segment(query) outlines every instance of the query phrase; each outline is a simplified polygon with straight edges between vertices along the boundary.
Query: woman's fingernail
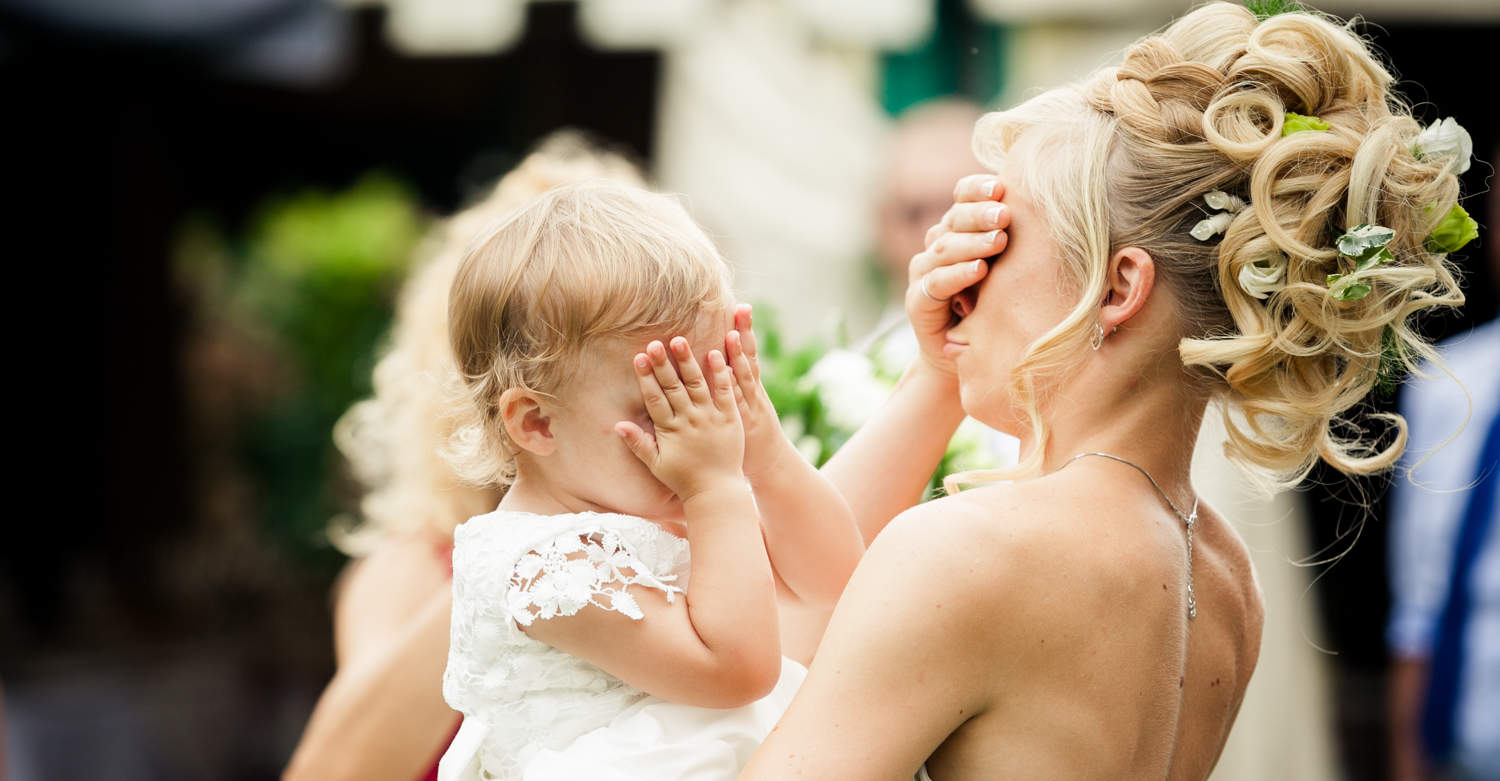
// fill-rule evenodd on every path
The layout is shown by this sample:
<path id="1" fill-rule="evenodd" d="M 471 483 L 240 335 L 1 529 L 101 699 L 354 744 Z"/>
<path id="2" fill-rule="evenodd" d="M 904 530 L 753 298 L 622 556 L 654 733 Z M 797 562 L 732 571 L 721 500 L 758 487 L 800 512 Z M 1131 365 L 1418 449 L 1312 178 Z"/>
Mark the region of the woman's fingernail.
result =
<path id="1" fill-rule="evenodd" d="M 649 360 L 645 354 L 638 354 L 635 358 L 635 364 L 638 369 L 649 369 Z"/>
<path id="2" fill-rule="evenodd" d="M 992 199 L 995 197 L 998 185 L 998 180 L 992 178 L 988 183 L 986 192 L 988 197 Z"/>
<path id="3" fill-rule="evenodd" d="M 1000 230 L 993 230 L 986 234 L 984 238 L 986 243 L 993 244 L 998 241 L 999 236 L 1001 232 Z"/>
<path id="4" fill-rule="evenodd" d="M 972 271 L 976 273 L 981 270 L 984 266 L 985 261 L 982 258 L 977 260 L 973 261 L 972 267 Z"/>
<path id="5" fill-rule="evenodd" d="M 1002 211 L 1002 206 L 996 205 L 986 209 L 984 215 L 986 225 L 998 225 Z"/>

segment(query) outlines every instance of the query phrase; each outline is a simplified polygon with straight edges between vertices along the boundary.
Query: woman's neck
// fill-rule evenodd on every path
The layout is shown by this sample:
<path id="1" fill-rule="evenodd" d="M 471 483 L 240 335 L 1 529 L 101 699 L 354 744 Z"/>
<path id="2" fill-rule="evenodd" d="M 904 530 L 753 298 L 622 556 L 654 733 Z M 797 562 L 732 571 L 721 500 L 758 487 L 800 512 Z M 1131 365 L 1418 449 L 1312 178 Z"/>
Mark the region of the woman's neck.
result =
<path id="1" fill-rule="evenodd" d="M 1042 475 L 1058 470 L 1078 453 L 1101 452 L 1125 459 L 1147 471 L 1179 506 L 1190 506 L 1195 493 L 1191 486 L 1191 461 L 1208 396 L 1187 386 L 1178 367 L 1170 369 L 1178 375 L 1168 378 L 1159 372 L 1120 379 L 1079 377 L 1059 388 L 1042 414 L 1049 432 L 1041 470 Z M 1033 437 L 1022 437 L 1022 453 L 1036 446 Z"/>

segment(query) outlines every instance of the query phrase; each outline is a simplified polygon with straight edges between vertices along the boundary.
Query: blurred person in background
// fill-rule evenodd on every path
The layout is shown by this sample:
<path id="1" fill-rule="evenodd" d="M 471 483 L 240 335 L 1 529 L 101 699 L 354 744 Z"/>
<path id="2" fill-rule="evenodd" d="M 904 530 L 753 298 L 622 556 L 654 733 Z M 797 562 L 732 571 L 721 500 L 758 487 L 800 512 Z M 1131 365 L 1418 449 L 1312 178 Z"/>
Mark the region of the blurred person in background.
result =
<path id="1" fill-rule="evenodd" d="M 1495 529 L 1500 512 L 1500 318 L 1438 344 L 1446 366 L 1424 365 L 1424 376 L 1403 388 L 1400 410 L 1410 424 L 1410 447 L 1403 465 L 1409 472 L 1392 485 L 1390 576 L 1393 600 L 1386 638 L 1393 657 L 1389 700 L 1392 774 L 1396 781 L 1433 779 L 1500 780 L 1500 535 Z M 1492 241 L 1486 249 L 1495 280 L 1500 280 L 1500 249 Z M 1489 226 L 1500 225 L 1500 198 L 1490 197 Z M 1500 161 L 1500 147 L 1490 159 Z"/>
<path id="2" fill-rule="evenodd" d="M 971 149 L 973 129 L 982 112 L 976 103 L 957 97 L 941 97 L 922 102 L 902 112 L 894 122 L 887 143 L 876 213 L 876 256 L 886 282 L 887 299 L 877 333 L 905 323 L 904 299 L 910 258 L 923 251 L 927 229 L 941 220 L 952 203 L 954 185 L 959 179 L 981 168 Z"/>
<path id="3" fill-rule="evenodd" d="M 625 157 L 597 149 L 578 134 L 564 131 L 547 138 L 482 200 L 436 228 L 422 252 L 429 256 L 414 272 L 400 297 L 389 351 L 374 368 L 374 397 L 351 407 L 335 430 L 336 441 L 367 492 L 361 504 L 362 523 L 352 528 L 336 524 L 329 533 L 339 547 L 353 557 L 334 589 L 336 674 L 321 697 L 284 775 L 289 779 L 389 779 L 399 781 L 435 777 L 436 763 L 458 728 L 459 716 L 442 700 L 441 681 L 448 657 L 453 529 L 468 518 L 494 510 L 504 492 L 499 486 L 477 487 L 462 483 L 441 455 L 454 426 L 445 414 L 448 382 L 458 377 L 447 334 L 447 297 L 464 250 L 479 232 L 530 198 L 559 185 L 602 177 L 639 185 L 643 177 Z"/>
<path id="4" fill-rule="evenodd" d="M 930 99 L 904 110 L 894 122 L 884 150 L 883 172 L 876 206 L 875 251 L 886 297 L 877 325 L 855 347 L 862 352 L 877 352 L 889 364 L 902 367 L 918 356 L 917 338 L 909 326 L 904 307 L 910 259 L 923 251 L 927 229 L 939 222 L 952 203 L 955 183 L 982 167 L 972 151 L 973 127 L 983 112 L 978 104 L 961 97 L 949 96 Z M 1017 439 L 972 422 L 964 423 L 980 433 L 986 452 L 995 464 L 1012 464 L 1017 458 Z"/>

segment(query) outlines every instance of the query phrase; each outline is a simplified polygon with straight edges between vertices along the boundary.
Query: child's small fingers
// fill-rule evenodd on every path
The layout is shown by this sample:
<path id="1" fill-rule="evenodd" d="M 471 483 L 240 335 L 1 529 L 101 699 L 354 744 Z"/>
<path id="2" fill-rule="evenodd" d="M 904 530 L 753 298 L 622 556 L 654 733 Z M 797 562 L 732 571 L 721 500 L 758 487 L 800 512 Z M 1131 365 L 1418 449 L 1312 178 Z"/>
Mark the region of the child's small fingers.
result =
<path id="1" fill-rule="evenodd" d="M 741 413 L 742 417 L 749 414 L 749 410 L 747 398 L 737 382 L 733 386 L 733 393 L 735 402 Z"/>
<path id="2" fill-rule="evenodd" d="M 730 332 L 728 339 L 731 345 L 730 350 L 734 375 L 738 390 L 748 395 L 753 389 L 753 385 L 757 380 L 757 373 L 744 349 L 742 340 L 738 332 Z"/>
<path id="3" fill-rule="evenodd" d="M 644 353 L 634 356 L 633 365 L 648 415 L 657 423 L 671 420 L 674 415 L 672 407 L 665 396 L 657 380 L 649 357 Z"/>
<path id="4" fill-rule="evenodd" d="M 712 377 L 713 402 L 721 409 L 730 409 L 736 407 L 735 396 L 735 381 L 723 354 L 717 350 L 711 350 L 708 355 L 708 362 Z"/>
<path id="5" fill-rule="evenodd" d="M 630 452 L 648 466 L 652 465 L 656 462 L 657 450 L 653 439 L 633 422 L 621 421 L 615 424 L 614 431 L 622 438 Z"/>
<path id="6" fill-rule="evenodd" d="M 725 343 L 725 350 L 727 358 L 732 367 L 743 350 L 743 341 L 739 330 L 731 330 L 726 334 Z"/>
<path id="7" fill-rule="evenodd" d="M 652 341 L 648 346 L 646 352 L 649 358 L 655 380 L 674 412 L 681 412 L 691 406 L 691 401 L 679 377 L 676 369 L 668 358 L 667 349 L 660 341 Z"/>
<path id="8" fill-rule="evenodd" d="M 670 345 L 683 384 L 689 398 L 696 404 L 708 404 L 711 400 L 711 391 L 689 343 L 685 338 L 678 336 L 671 340 Z"/>
<path id="9" fill-rule="evenodd" d="M 757 352 L 757 343 L 755 334 L 753 328 L 753 313 L 747 304 L 745 311 L 745 324 L 743 328 L 737 329 L 740 335 L 744 350 L 753 364 L 756 362 Z"/>

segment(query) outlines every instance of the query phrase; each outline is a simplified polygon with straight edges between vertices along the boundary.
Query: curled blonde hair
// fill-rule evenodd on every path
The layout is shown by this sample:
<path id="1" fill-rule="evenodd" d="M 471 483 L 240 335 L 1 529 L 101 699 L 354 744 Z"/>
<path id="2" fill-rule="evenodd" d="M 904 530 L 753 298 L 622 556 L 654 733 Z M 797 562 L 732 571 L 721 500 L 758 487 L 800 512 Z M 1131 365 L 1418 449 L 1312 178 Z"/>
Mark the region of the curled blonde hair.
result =
<path id="1" fill-rule="evenodd" d="M 1080 82 L 1044 93 L 1012 110 L 985 115 L 975 128 L 974 151 L 986 165 L 997 166 L 1024 137 L 1028 153 L 1021 184 L 1047 219 L 1066 281 L 1080 291 L 1079 303 L 1063 321 L 1026 348 L 1012 376 L 1011 394 L 1032 425 L 1038 443 L 1013 474 L 1039 469 L 1048 435 L 1038 410 L 1038 383 L 1078 363 L 1095 322 L 1112 252 L 1133 245 L 1150 252 L 1160 280 L 1173 295 L 1181 326 L 1180 357 L 1192 380 L 1225 397 L 1226 453 L 1234 462 L 1279 487 L 1298 483 L 1320 458 L 1346 474 L 1367 474 L 1391 467 L 1406 445 L 1405 422 L 1397 415 L 1373 415 L 1389 428 L 1373 438 L 1347 416 L 1374 386 L 1383 356 L 1409 370 L 1435 353 L 1410 326 L 1411 315 L 1432 307 L 1461 305 L 1463 298 L 1446 257 L 1426 251 L 1422 242 L 1458 199 L 1458 181 L 1444 160 L 1418 160 L 1411 148 L 1421 128 L 1391 87 L 1393 79 L 1351 27 L 1316 13 L 1286 13 L 1261 21 L 1243 6 L 1212 2 L 1128 48 L 1121 66 L 1102 69 Z M 1334 240 L 1360 222 L 1394 228 L 1393 261 L 1359 274 L 1373 291 L 1363 299 L 1342 301 L 1331 295 L 1326 275 L 1343 272 Z M 1248 200 L 1218 242 L 1199 242 L 1188 233 L 1203 216 L 1203 195 L 1217 189 Z M 1236 282 L 1242 267 L 1266 258 L 1286 258 L 1286 286 L 1265 300 L 1251 297 Z M 1330 130 L 1281 135 L 1288 111 L 1321 118 Z"/>
<path id="2" fill-rule="evenodd" d="M 400 293 L 388 345 L 373 372 L 374 395 L 353 405 L 335 425 L 334 439 L 364 491 L 357 525 L 341 518 L 330 526 L 330 539 L 348 555 L 365 555 L 389 537 L 423 531 L 443 541 L 467 518 L 494 509 L 504 491 L 499 483 L 464 484 L 440 453 L 457 427 L 449 411 L 448 395 L 459 374 L 448 341 L 447 315 L 449 291 L 465 250 L 481 231 L 532 197 L 562 184 L 604 178 L 641 185 L 639 170 L 623 156 L 602 150 L 574 131 L 561 131 L 548 137 L 481 200 L 437 226 L 419 248 L 413 272 Z"/>
<path id="3" fill-rule="evenodd" d="M 628 340 L 693 331 L 703 317 L 726 312 L 730 306 L 729 269 L 711 241 L 674 198 L 610 182 L 598 181 L 555 188 L 517 210 L 469 250 L 450 289 L 449 340 L 463 381 L 455 414 L 461 418 L 447 454 L 458 473 L 473 482 L 508 484 L 515 476 L 515 454 L 500 416 L 500 396 L 509 389 L 520 389 L 554 398 L 579 367 L 584 349 L 603 340 Z"/>

